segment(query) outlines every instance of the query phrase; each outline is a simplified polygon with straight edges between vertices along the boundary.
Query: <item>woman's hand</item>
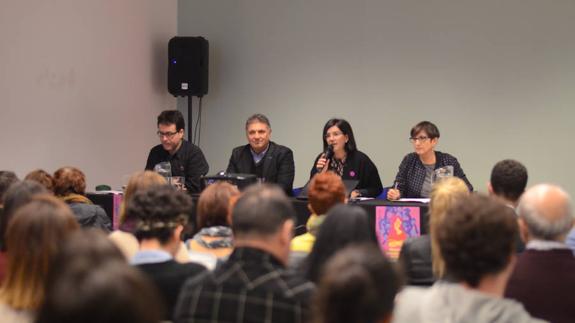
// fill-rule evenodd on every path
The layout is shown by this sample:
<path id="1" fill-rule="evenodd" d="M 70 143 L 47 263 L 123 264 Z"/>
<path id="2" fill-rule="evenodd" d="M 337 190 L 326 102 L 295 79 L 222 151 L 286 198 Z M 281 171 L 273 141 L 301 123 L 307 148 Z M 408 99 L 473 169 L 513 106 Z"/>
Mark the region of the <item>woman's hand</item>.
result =
<path id="1" fill-rule="evenodd" d="M 328 167 L 327 168 L 328 161 L 325 157 L 325 153 L 322 153 L 321 157 L 318 160 L 315 167 L 316 167 L 316 170 L 320 173 L 327 171 Z"/>
<path id="2" fill-rule="evenodd" d="M 398 200 L 401 196 L 400 191 L 397 189 L 392 188 L 388 190 L 387 195 L 387 199 L 390 200 Z"/>

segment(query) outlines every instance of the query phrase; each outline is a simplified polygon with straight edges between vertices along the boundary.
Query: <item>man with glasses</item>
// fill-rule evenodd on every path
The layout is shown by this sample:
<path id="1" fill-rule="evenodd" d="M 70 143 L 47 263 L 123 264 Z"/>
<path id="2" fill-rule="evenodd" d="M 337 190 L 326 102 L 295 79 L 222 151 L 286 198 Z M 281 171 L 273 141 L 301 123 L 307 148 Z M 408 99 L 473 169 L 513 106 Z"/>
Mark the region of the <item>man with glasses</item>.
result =
<path id="1" fill-rule="evenodd" d="M 171 166 L 171 176 L 181 176 L 185 178 L 185 189 L 192 193 L 199 193 L 201 189 L 200 184 L 200 177 L 208 172 L 209 168 L 208 164 L 200 148 L 197 146 L 183 139 L 184 135 L 185 122 L 182 113 L 176 110 L 168 110 L 161 112 L 157 119 L 158 135 L 160 139 L 161 143 L 150 150 L 145 169 L 148 170 L 154 170 L 154 166 L 162 162 L 169 162 Z"/>

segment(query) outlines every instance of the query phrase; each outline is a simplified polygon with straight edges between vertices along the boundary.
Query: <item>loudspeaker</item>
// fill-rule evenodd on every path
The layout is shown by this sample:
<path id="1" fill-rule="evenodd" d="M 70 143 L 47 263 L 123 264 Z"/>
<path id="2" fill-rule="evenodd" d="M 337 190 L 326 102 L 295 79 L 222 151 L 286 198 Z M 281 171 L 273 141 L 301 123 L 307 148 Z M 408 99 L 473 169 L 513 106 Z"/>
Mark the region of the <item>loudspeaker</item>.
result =
<path id="1" fill-rule="evenodd" d="M 169 41 L 168 48 L 168 56 L 169 60 L 168 69 L 168 92 L 175 96 L 196 96 L 201 97 L 208 93 L 208 87 L 209 45 L 207 40 L 202 37 L 174 37 Z"/>

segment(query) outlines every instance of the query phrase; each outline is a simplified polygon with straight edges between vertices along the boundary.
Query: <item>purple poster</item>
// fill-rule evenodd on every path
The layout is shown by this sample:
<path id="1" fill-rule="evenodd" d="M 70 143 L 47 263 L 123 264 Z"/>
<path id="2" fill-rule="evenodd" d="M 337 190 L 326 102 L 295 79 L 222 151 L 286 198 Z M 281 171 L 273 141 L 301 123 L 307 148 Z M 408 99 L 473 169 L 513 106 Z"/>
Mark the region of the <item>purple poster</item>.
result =
<path id="1" fill-rule="evenodd" d="M 392 259 L 397 259 L 402 245 L 406 238 L 420 236 L 420 207 L 404 207 L 378 206 L 376 209 L 376 235 L 381 249 Z"/>

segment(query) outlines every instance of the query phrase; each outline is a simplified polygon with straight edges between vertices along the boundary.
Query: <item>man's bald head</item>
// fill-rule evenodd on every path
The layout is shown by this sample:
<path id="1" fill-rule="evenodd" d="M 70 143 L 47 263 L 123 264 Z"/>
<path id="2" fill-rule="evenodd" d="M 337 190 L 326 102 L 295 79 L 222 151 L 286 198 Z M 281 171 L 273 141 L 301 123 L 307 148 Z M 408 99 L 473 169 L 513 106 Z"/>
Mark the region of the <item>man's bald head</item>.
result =
<path id="1" fill-rule="evenodd" d="M 558 186 L 550 184 L 539 184 L 527 190 L 521 198 L 518 207 L 518 212 L 520 217 L 525 223 L 531 237 L 537 239 L 555 241 L 563 241 L 566 235 L 571 229 L 573 225 L 573 218 L 571 197 L 562 189 Z"/>

